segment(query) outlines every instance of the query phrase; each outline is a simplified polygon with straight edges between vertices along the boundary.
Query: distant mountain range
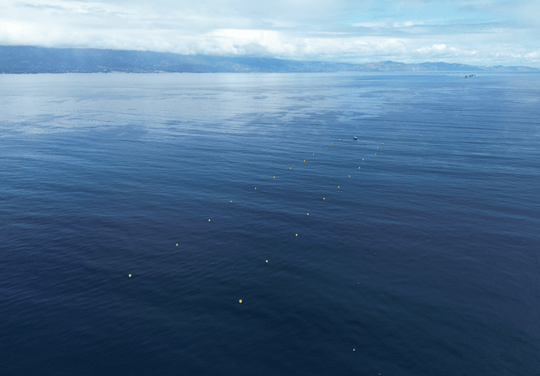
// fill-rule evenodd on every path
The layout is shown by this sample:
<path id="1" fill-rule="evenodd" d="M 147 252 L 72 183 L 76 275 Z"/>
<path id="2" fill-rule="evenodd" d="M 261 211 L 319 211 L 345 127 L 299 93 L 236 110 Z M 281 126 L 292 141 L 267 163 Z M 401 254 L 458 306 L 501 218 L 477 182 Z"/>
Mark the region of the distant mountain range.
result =
<path id="1" fill-rule="evenodd" d="M 540 69 L 520 66 L 497 66 L 491 67 L 444 63 L 442 62 L 432 63 L 408 64 L 390 61 L 362 64 L 356 64 L 310 61 L 298 61 L 269 58 L 208 56 L 202 55 L 185 55 L 144 51 L 89 49 L 79 49 L 69 48 L 65 49 L 22 46 L 0 46 L 0 73 L 87 73 L 110 72 L 146 73 L 155 72 L 191 72 L 195 73 L 228 72 L 242 73 L 257 72 L 279 73 L 298 72 L 353 72 L 358 71 L 373 72 L 440 71 L 465 73 L 474 72 L 540 72 Z"/>

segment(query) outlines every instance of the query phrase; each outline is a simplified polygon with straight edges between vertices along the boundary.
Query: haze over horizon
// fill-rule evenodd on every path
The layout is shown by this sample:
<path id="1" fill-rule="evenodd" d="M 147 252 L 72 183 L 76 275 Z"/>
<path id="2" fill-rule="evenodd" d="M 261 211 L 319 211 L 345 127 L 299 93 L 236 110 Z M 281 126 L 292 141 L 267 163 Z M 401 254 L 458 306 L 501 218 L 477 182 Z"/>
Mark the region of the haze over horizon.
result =
<path id="1" fill-rule="evenodd" d="M 197 2 L 158 0 L 151 3 L 140 1 L 128 1 L 6 0 L 0 7 L 0 45 L 24 45 L 45 47 L 118 49 L 226 56 L 256 56 L 298 60 L 315 60 L 357 63 L 389 60 L 413 63 L 432 61 L 478 65 L 520 65 L 540 67 L 540 29 L 536 15 L 540 13 L 540 3 L 530 0 L 507 2 L 495 0 L 421 1 L 365 1 L 360 4 L 352 1 L 269 1 L 262 3 L 254 3 L 243 0 Z"/>

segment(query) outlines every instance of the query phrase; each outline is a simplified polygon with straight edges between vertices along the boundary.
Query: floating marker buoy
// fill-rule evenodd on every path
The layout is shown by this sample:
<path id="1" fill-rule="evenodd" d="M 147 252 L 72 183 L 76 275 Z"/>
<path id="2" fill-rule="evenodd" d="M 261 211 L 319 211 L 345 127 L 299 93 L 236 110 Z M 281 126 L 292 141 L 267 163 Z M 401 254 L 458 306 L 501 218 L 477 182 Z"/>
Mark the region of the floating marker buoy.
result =
<path id="1" fill-rule="evenodd" d="M 290 169 L 292 169 L 291 167 Z"/>
<path id="2" fill-rule="evenodd" d="M 242 302 L 241 298 L 239 301 L 240 305 Z"/>
<path id="3" fill-rule="evenodd" d="M 349 179 L 351 177 L 349 174 Z"/>
<path id="4" fill-rule="evenodd" d="M 275 175 L 273 178 L 275 179 Z"/>
<path id="5" fill-rule="evenodd" d="M 309 216 L 309 213 L 306 214 Z"/>
<path id="6" fill-rule="evenodd" d="M 354 347 L 353 350 L 354 351 L 355 351 Z"/>
<path id="7" fill-rule="evenodd" d="M 232 203 L 232 201 L 229 202 Z"/>
<path id="8" fill-rule="evenodd" d="M 375 155 L 377 154 L 376 152 Z"/>
<path id="9" fill-rule="evenodd" d="M 178 243 L 175 245 L 178 246 Z"/>
<path id="10" fill-rule="evenodd" d="M 364 159 L 361 160 L 364 161 Z"/>
<path id="11" fill-rule="evenodd" d="M 255 191 L 257 189 L 255 186 Z"/>
<path id="12" fill-rule="evenodd" d="M 298 234 L 295 235 L 298 236 Z"/>
<path id="13" fill-rule="evenodd" d="M 358 168 L 361 169 L 361 167 Z"/>
<path id="14" fill-rule="evenodd" d="M 325 200 L 325 198 L 322 199 Z"/>
<path id="15" fill-rule="evenodd" d="M 130 274 L 127 276 L 130 278 L 133 276 Z"/>
<path id="16" fill-rule="evenodd" d="M 266 263 L 268 263 L 268 260 L 266 260 Z"/>
<path id="17" fill-rule="evenodd" d="M 340 186 L 337 187 L 340 188 Z"/>
<path id="18" fill-rule="evenodd" d="M 212 220 L 208 219 L 209 222 Z"/>
<path id="19" fill-rule="evenodd" d="M 305 164 L 305 159 L 304 162 Z"/>

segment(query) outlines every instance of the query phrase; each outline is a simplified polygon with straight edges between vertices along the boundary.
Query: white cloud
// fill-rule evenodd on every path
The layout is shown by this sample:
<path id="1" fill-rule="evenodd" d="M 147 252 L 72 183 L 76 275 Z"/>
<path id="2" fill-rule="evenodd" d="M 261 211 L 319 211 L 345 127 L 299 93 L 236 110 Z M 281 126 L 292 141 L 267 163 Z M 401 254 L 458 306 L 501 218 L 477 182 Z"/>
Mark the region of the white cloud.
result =
<path id="1" fill-rule="evenodd" d="M 519 0 L 511 6 L 494 0 L 444 2 L 404 1 L 381 1 L 369 0 L 362 2 L 343 0 L 268 0 L 264 2 L 241 0 L 218 1 L 156 0 L 151 2 L 139 0 L 96 1 L 44 0 L 3 0 L 0 4 L 0 44 L 15 45 L 33 45 L 51 47 L 82 47 L 147 50 L 188 54 L 259 55 L 298 59 L 320 59 L 356 62 L 387 60 L 418 62 L 434 59 L 443 59 L 450 62 L 479 62 L 503 64 L 533 64 L 540 59 L 538 41 L 540 26 L 533 25 L 529 11 L 539 9 L 534 0 Z M 468 12 L 460 11 L 467 6 Z"/>

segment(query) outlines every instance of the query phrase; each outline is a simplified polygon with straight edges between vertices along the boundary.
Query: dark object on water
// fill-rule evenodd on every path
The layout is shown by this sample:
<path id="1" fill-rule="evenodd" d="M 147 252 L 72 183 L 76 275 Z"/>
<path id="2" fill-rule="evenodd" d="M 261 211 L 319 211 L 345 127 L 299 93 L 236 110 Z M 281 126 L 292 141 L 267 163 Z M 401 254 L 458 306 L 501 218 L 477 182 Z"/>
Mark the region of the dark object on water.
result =
<path id="1" fill-rule="evenodd" d="M 353 137 L 354 140 L 357 140 L 357 137 Z"/>

